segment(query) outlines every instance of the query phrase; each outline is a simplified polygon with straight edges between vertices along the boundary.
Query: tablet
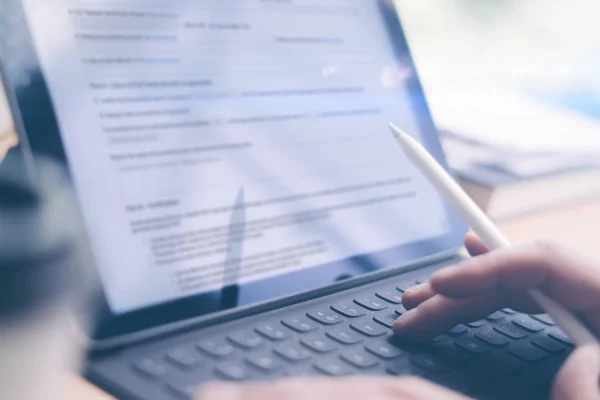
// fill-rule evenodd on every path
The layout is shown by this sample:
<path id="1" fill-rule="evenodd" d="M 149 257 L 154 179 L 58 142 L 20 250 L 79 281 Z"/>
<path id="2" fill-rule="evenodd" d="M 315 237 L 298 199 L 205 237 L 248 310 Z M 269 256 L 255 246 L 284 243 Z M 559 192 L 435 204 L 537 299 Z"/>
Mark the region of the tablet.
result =
<path id="1" fill-rule="evenodd" d="M 246 1 L 190 0 L 6 0 L 2 18 L 2 59 L 22 117 L 26 142 L 33 152 L 52 156 L 67 167 L 76 190 L 102 288 L 101 317 L 93 339 L 102 342 L 177 322 L 211 318 L 296 293 L 309 293 L 337 282 L 407 265 L 416 260 L 460 248 L 466 227 L 404 156 L 386 126 L 391 121 L 417 137 L 441 162 L 445 160 L 398 17 L 390 0 L 250 0 Z"/>

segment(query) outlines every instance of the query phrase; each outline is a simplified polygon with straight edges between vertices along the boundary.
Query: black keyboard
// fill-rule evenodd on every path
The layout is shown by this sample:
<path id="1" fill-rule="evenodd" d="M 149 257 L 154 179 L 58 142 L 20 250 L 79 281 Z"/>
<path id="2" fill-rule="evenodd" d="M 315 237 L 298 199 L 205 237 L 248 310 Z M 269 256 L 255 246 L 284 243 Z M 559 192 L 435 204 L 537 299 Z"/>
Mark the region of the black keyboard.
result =
<path id="1" fill-rule="evenodd" d="M 392 335 L 391 328 L 395 319 L 405 311 L 401 303 L 402 292 L 415 282 L 414 278 L 409 282 L 396 282 L 388 280 L 264 314 L 145 345 L 91 363 L 91 378 L 123 398 L 188 400 L 200 385 L 210 380 L 269 380 L 294 376 L 326 376 L 337 377 L 360 374 L 417 375 L 472 396 L 488 399 L 545 398 L 552 378 L 573 347 L 572 343 L 547 315 L 524 315 L 508 309 L 495 312 L 484 319 L 457 326 L 427 343 L 417 345 L 403 342 Z M 127 389 L 114 391 L 115 384 Z"/>

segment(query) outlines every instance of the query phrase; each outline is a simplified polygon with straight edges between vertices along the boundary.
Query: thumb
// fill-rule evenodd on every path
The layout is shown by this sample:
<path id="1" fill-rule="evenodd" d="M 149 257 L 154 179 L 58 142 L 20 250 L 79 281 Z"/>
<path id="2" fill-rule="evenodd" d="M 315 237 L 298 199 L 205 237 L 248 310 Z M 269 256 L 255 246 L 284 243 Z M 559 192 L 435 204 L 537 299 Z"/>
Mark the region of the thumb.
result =
<path id="1" fill-rule="evenodd" d="M 553 388 L 552 400 L 569 400 L 573 399 L 584 400 L 600 400 L 599 378 L 600 376 L 600 354 L 598 349 L 594 346 L 584 346 L 575 350 L 565 363 L 559 372 Z"/>

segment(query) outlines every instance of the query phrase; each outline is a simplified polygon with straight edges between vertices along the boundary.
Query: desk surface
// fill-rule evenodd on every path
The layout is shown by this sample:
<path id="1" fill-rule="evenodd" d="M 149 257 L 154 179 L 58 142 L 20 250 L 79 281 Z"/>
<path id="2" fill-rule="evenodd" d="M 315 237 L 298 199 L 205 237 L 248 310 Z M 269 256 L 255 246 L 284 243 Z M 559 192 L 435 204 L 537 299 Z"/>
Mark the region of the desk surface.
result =
<path id="1" fill-rule="evenodd" d="M 598 240 L 598 234 L 600 230 L 600 201 L 592 201 L 571 206 L 556 209 L 499 222 L 501 229 L 514 244 L 520 244 L 543 238 L 552 240 L 570 247 L 582 254 L 600 260 L 600 244 Z M 67 387 L 69 400 L 110 400 L 114 398 L 109 396 L 79 377 L 69 377 Z"/>

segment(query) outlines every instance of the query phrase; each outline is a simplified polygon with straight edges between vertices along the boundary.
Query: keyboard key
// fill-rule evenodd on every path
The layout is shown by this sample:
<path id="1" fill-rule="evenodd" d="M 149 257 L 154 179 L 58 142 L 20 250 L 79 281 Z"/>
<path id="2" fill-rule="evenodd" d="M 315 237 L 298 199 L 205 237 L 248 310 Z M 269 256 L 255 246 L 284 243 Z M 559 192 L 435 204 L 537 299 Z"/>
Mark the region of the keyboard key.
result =
<path id="1" fill-rule="evenodd" d="M 247 350 L 259 347 L 263 344 L 262 338 L 253 332 L 238 332 L 228 336 L 228 339 L 233 343 Z"/>
<path id="2" fill-rule="evenodd" d="M 361 350 L 352 350 L 341 354 L 341 359 L 354 366 L 360 368 L 369 368 L 377 365 L 379 362 L 377 359 Z"/>
<path id="3" fill-rule="evenodd" d="M 510 341 L 506 337 L 501 335 L 497 333 L 492 330 L 488 330 L 484 331 L 476 332 L 475 336 L 479 339 L 495 347 L 501 347 L 507 345 Z"/>
<path id="4" fill-rule="evenodd" d="M 393 304 L 401 304 L 402 302 L 402 297 L 400 293 L 396 290 L 384 290 L 376 293 L 377 297 L 386 301 Z"/>
<path id="5" fill-rule="evenodd" d="M 550 398 L 549 392 L 547 393 L 549 384 L 547 383 L 543 384 L 536 379 L 535 380 L 525 379 L 513 379 L 510 384 L 490 384 L 491 390 L 493 393 L 492 399 L 496 400 L 501 399 L 503 400 L 508 399 L 530 399 L 541 400 Z"/>
<path id="6" fill-rule="evenodd" d="M 266 354 L 257 354 L 246 357 L 246 361 L 253 366 L 263 371 L 268 372 L 281 368 L 281 364 L 278 360 L 271 356 Z"/>
<path id="7" fill-rule="evenodd" d="M 394 313 L 400 316 L 407 312 L 407 310 L 402 306 L 400 306 L 394 310 Z"/>
<path id="8" fill-rule="evenodd" d="M 522 362 L 511 356 L 506 352 L 499 352 L 495 353 L 490 353 L 480 360 L 486 365 L 489 365 L 488 369 L 494 372 L 496 376 L 513 372 L 518 370 L 522 368 L 524 364 Z"/>
<path id="9" fill-rule="evenodd" d="M 493 329 L 504 335 L 514 339 L 519 339 L 523 338 L 527 336 L 527 334 L 512 324 L 505 322 L 497 324 Z"/>
<path id="10" fill-rule="evenodd" d="M 437 343 L 446 340 L 449 336 L 445 334 L 441 334 L 436 336 L 430 340 L 430 343 Z"/>
<path id="11" fill-rule="evenodd" d="M 402 356 L 403 352 L 399 349 L 387 343 L 383 343 L 379 344 L 371 344 L 366 346 L 365 349 L 369 352 L 375 355 L 384 359 L 389 360 Z"/>
<path id="12" fill-rule="evenodd" d="M 332 325 L 343 322 L 343 317 L 340 315 L 334 312 L 331 309 L 323 308 L 307 313 L 307 316 L 312 319 L 325 325 Z"/>
<path id="13" fill-rule="evenodd" d="M 342 329 L 333 330 L 327 332 L 326 335 L 332 339 L 342 344 L 348 345 L 355 344 L 360 342 L 364 339 L 353 331 L 344 328 Z"/>
<path id="14" fill-rule="evenodd" d="M 288 318 L 281 321 L 283 325 L 300 333 L 310 332 L 318 329 L 318 326 L 311 321 L 305 317 L 291 317 L 293 318 Z"/>
<path id="15" fill-rule="evenodd" d="M 468 328 L 464 325 L 461 324 L 454 327 L 448 331 L 448 334 L 454 336 L 458 336 L 464 334 L 468 331 Z"/>
<path id="16" fill-rule="evenodd" d="M 283 345 L 275 349 L 275 353 L 289 361 L 296 362 L 305 360 L 310 358 L 311 356 L 310 352 L 304 348 L 296 344 L 291 344 L 287 345 Z"/>
<path id="17" fill-rule="evenodd" d="M 524 361 L 529 362 L 534 362 L 539 361 L 547 357 L 547 353 L 532 345 L 526 342 L 517 342 L 512 344 L 509 354 L 510 354 Z"/>
<path id="18" fill-rule="evenodd" d="M 301 378 L 302 377 L 312 377 L 320 375 L 318 372 L 313 369 L 311 365 L 304 365 L 298 369 L 293 369 L 289 371 L 288 376 L 293 377 Z"/>
<path id="19" fill-rule="evenodd" d="M 140 372 L 146 376 L 152 378 L 158 378 L 166 374 L 167 372 L 166 368 L 160 363 L 153 360 L 149 358 L 143 358 L 134 362 L 133 366 L 136 370 Z"/>
<path id="20" fill-rule="evenodd" d="M 258 333 L 267 338 L 273 340 L 282 340 L 287 338 L 290 335 L 282 329 L 280 327 L 278 324 L 266 324 L 255 329 Z"/>
<path id="21" fill-rule="evenodd" d="M 541 331 L 545 329 L 544 325 L 529 318 L 529 316 L 522 315 L 513 319 L 512 323 L 528 331 L 533 333 Z"/>
<path id="22" fill-rule="evenodd" d="M 321 360 L 314 364 L 314 367 L 318 370 L 328 375 L 333 376 L 343 376 L 348 375 L 352 372 L 347 366 L 336 360 Z"/>
<path id="23" fill-rule="evenodd" d="M 538 321 L 550 326 L 554 326 L 555 324 L 555 322 L 546 314 L 538 314 L 536 315 L 530 315 L 531 317 Z"/>
<path id="24" fill-rule="evenodd" d="M 322 308 L 305 314 L 312 319 L 325 325 L 333 325 L 338 324 L 345 319 L 339 314 L 334 313 L 331 309 L 327 308 Z"/>
<path id="25" fill-rule="evenodd" d="M 459 365 L 463 364 L 470 360 L 473 356 L 472 353 L 468 353 L 461 349 L 453 345 L 442 344 L 444 345 L 435 345 L 429 350 L 434 354 L 443 359 L 450 364 Z"/>
<path id="26" fill-rule="evenodd" d="M 220 341 L 212 340 L 204 340 L 197 343 L 197 347 L 203 352 L 214 357 L 220 358 L 228 356 L 234 352 L 234 348 L 230 345 L 226 343 Z"/>
<path id="27" fill-rule="evenodd" d="M 442 372 L 448 369 L 447 365 L 444 361 L 433 355 L 425 354 L 418 354 L 410 357 L 410 361 L 414 364 L 423 369 L 430 372 L 437 373 Z"/>
<path id="28" fill-rule="evenodd" d="M 221 364 L 216 367 L 216 371 L 222 376 L 227 379 L 232 380 L 243 380 L 249 378 L 250 375 L 248 370 L 244 367 L 237 364 L 227 363 L 225 364 Z"/>
<path id="29" fill-rule="evenodd" d="M 484 387 L 498 381 L 504 381 L 504 378 L 522 368 L 523 364 L 518 359 L 503 352 L 496 353 L 492 352 L 476 359 L 473 363 L 469 364 L 465 368 L 458 371 L 463 376 L 471 383 L 471 386 L 480 387 Z M 495 399 L 498 397 L 492 397 Z"/>
<path id="30" fill-rule="evenodd" d="M 459 347 L 465 350 L 474 354 L 480 354 L 489 351 L 489 348 L 480 342 L 471 337 L 463 337 L 455 340 L 455 344 Z"/>
<path id="31" fill-rule="evenodd" d="M 412 363 L 406 358 L 400 358 L 390 363 L 386 364 L 386 371 L 391 374 L 396 376 L 415 375 L 419 375 L 419 371 L 414 368 Z"/>
<path id="32" fill-rule="evenodd" d="M 467 322 L 467 326 L 474 328 L 477 328 L 485 325 L 488 323 L 484 320 L 477 320 L 479 321 L 475 321 L 468 323 Z"/>
<path id="33" fill-rule="evenodd" d="M 180 368 L 187 369 L 192 368 L 199 365 L 199 361 L 194 354 L 186 348 L 180 347 L 168 351 L 166 355 L 166 359 L 172 364 Z"/>
<path id="34" fill-rule="evenodd" d="M 337 347 L 328 339 L 319 335 L 320 336 L 316 336 L 306 337 L 301 340 L 301 343 L 308 348 L 316 352 L 321 353 L 326 353 L 335 350 Z"/>
<path id="35" fill-rule="evenodd" d="M 168 389 L 172 392 L 179 398 L 188 400 L 189 399 L 193 399 L 197 393 L 201 385 L 200 383 L 192 384 L 181 384 L 173 382 L 169 382 L 167 385 Z"/>
<path id="36" fill-rule="evenodd" d="M 386 305 L 380 300 L 373 296 L 362 296 L 354 300 L 355 303 L 369 310 L 374 311 L 379 311 L 387 308 L 388 306 Z"/>
<path id="37" fill-rule="evenodd" d="M 346 317 L 351 318 L 355 318 L 360 317 L 366 315 L 367 312 L 362 308 L 353 303 L 350 302 L 346 303 L 342 303 L 334 305 L 330 308 Z"/>
<path id="38" fill-rule="evenodd" d="M 387 333 L 386 329 L 380 325 L 370 321 L 360 322 L 351 324 L 350 327 L 355 330 L 367 336 L 371 337 L 375 337 L 383 335 Z"/>
<path id="39" fill-rule="evenodd" d="M 509 308 L 506 308 L 499 310 L 503 312 L 506 314 L 517 314 L 517 312 Z"/>
<path id="40" fill-rule="evenodd" d="M 568 336 L 562 332 L 558 331 L 552 331 L 554 332 L 550 332 L 548 336 L 552 338 L 553 339 L 565 344 L 573 346 L 574 344 Z"/>
<path id="41" fill-rule="evenodd" d="M 383 316 L 375 317 L 374 320 L 375 321 L 391 329 L 393 326 L 394 322 L 398 317 L 398 315 L 394 313 L 390 313 Z"/>
<path id="42" fill-rule="evenodd" d="M 495 312 L 487 316 L 486 319 L 490 321 L 497 321 L 503 319 L 505 316 L 502 312 L 498 311 Z"/>
<path id="43" fill-rule="evenodd" d="M 452 390 L 459 391 L 468 394 L 472 394 L 475 389 L 483 385 L 478 375 L 479 370 L 478 370 L 471 366 L 468 367 L 447 371 L 442 374 L 428 374 L 433 376 L 431 379 L 440 385 Z"/>
<path id="44" fill-rule="evenodd" d="M 252 378 L 253 380 L 271 382 L 285 378 L 290 377 L 290 373 L 287 368 L 282 366 L 278 368 L 268 371 L 264 371 L 257 376 Z"/>
<path id="45" fill-rule="evenodd" d="M 536 338 L 531 341 L 533 345 L 537 347 L 552 353 L 557 353 L 562 351 L 566 348 L 561 342 L 551 339 L 545 336 L 541 336 Z"/>
<path id="46" fill-rule="evenodd" d="M 408 289 L 413 286 L 415 285 L 411 283 L 405 283 L 398 285 L 396 288 L 399 292 L 403 293 Z"/>

